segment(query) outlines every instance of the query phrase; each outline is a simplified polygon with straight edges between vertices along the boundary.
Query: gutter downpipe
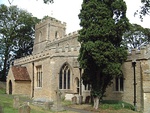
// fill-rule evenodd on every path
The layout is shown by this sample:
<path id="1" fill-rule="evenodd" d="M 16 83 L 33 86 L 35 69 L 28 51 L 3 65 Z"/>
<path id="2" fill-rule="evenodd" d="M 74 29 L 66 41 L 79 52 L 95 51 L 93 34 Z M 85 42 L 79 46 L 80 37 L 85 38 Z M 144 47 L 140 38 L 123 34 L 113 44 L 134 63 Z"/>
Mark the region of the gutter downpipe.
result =
<path id="1" fill-rule="evenodd" d="M 137 86 L 136 79 L 136 73 L 135 69 L 136 65 L 136 60 L 133 60 L 132 63 L 134 74 L 134 102 L 133 100 L 134 106 L 134 111 L 137 111 L 137 107 L 136 102 L 137 104 L 136 99 L 136 84 Z"/>
<path id="2" fill-rule="evenodd" d="M 32 62 L 32 78 L 33 76 L 32 81 L 32 99 L 34 96 L 34 62 Z"/>

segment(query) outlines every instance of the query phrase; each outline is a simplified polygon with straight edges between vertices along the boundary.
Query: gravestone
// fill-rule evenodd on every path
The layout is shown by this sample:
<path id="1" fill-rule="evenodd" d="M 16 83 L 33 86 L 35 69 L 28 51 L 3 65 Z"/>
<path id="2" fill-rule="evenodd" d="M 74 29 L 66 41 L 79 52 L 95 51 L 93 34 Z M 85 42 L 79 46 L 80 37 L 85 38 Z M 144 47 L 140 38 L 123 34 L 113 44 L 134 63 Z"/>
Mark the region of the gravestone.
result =
<path id="1" fill-rule="evenodd" d="M 0 104 L 0 113 L 4 113 L 3 110 L 3 108 Z"/>
<path id="2" fill-rule="evenodd" d="M 65 100 L 67 100 L 71 101 L 72 99 L 73 96 L 74 98 L 74 94 L 65 94 Z"/>
<path id="3" fill-rule="evenodd" d="M 83 100 L 83 96 L 79 95 L 77 100 L 77 104 L 82 104 Z"/>
<path id="4" fill-rule="evenodd" d="M 52 108 L 50 109 L 53 111 L 61 111 L 66 110 L 62 107 L 61 100 L 61 93 L 59 89 L 58 88 L 55 90 L 56 94 L 56 101 L 55 99 L 54 104 Z"/>
<path id="5" fill-rule="evenodd" d="M 19 113 L 30 113 L 31 109 L 29 105 L 26 104 L 19 107 Z"/>
<path id="6" fill-rule="evenodd" d="M 53 102 L 46 102 L 44 103 L 44 107 L 46 110 L 50 110 L 53 104 Z"/>
<path id="7" fill-rule="evenodd" d="M 72 104 L 77 104 L 77 97 L 75 96 L 73 97 L 72 98 Z"/>
<path id="8" fill-rule="evenodd" d="M 18 96 L 14 96 L 13 103 L 13 107 L 17 109 L 18 109 L 20 105 L 19 98 Z"/>
<path id="9" fill-rule="evenodd" d="M 91 100 L 90 96 L 87 96 L 85 100 L 85 103 L 88 104 L 90 103 L 90 98 Z"/>

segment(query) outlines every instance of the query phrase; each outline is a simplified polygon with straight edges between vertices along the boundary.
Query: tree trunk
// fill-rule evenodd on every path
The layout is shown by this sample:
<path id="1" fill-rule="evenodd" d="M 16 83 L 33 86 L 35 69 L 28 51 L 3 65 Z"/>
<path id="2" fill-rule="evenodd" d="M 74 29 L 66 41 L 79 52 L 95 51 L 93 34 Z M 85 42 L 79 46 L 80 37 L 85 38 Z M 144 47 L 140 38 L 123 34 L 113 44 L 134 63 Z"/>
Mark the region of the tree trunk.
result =
<path id="1" fill-rule="evenodd" d="M 2 81 L 6 81 L 7 72 L 8 70 L 7 71 L 8 67 L 7 66 L 8 54 L 6 54 L 7 53 L 9 52 L 5 52 L 5 55 L 4 58 L 5 58 L 4 61 L 2 74 Z"/>
<path id="2" fill-rule="evenodd" d="M 3 68 L 2 75 L 2 81 L 6 81 L 6 77 L 7 65 L 7 60 L 5 58 L 4 63 L 3 67 L 4 66 Z"/>
<path id="3" fill-rule="evenodd" d="M 98 97 L 94 97 L 94 104 L 93 108 L 96 109 L 98 109 L 99 105 L 99 102 L 100 98 Z"/>

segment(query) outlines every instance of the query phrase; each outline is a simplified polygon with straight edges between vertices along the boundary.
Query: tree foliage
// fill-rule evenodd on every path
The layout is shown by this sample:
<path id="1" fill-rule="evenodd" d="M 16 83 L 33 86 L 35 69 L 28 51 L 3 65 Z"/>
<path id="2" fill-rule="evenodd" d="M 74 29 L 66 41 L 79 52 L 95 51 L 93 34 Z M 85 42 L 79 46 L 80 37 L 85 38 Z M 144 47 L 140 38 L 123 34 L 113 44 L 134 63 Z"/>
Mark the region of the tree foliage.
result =
<path id="1" fill-rule="evenodd" d="M 7 7 L 7 6 L 2 4 L 1 6 L 0 4 L 0 41 L 1 47 L 0 49 L 1 59 L 3 59 L 1 65 L 2 63 L 1 69 L 2 67 L 2 74 L 4 78 L 6 77 L 10 62 L 12 59 L 17 58 L 31 54 L 32 50 L 34 34 L 34 29 L 35 23 L 39 22 L 37 21 L 39 20 L 31 15 L 31 14 L 24 10 L 17 8 L 17 6 L 13 6 Z"/>
<path id="2" fill-rule="evenodd" d="M 48 4 L 49 3 L 53 3 L 55 1 L 53 0 L 43 0 L 44 3 Z"/>
<path id="3" fill-rule="evenodd" d="M 135 13 L 135 15 L 137 15 L 137 13 L 143 22 L 143 16 L 148 15 L 150 14 L 150 0 L 141 0 L 141 4 L 142 4 L 139 10 L 138 9 Z"/>
<path id="4" fill-rule="evenodd" d="M 55 1 L 53 0 L 44 0 L 42 1 L 46 4 L 53 3 Z M 12 4 L 14 0 L 8 0 L 8 3 L 11 5 Z"/>
<path id="5" fill-rule="evenodd" d="M 149 43 L 150 39 L 150 29 L 148 28 L 143 28 L 142 26 L 135 24 L 130 24 L 129 30 L 125 32 L 123 36 L 123 40 L 122 42 L 126 47 L 127 48 L 130 50 L 134 48 L 139 49 L 140 49 L 140 47 Z"/>
<path id="6" fill-rule="evenodd" d="M 129 23 L 128 19 L 126 17 L 126 5 L 124 1 L 122 0 L 111 0 L 113 1 L 107 0 L 100 1 L 98 0 L 83 0 L 81 12 L 80 11 L 79 17 L 81 21 L 80 24 L 83 28 L 79 31 L 79 35 L 78 40 L 81 44 L 80 53 L 78 58 L 80 65 L 84 70 L 83 75 L 83 83 L 86 84 L 90 84 L 92 88 L 92 94 L 94 98 L 98 98 L 98 99 L 103 97 L 107 87 L 110 85 L 113 78 L 118 76 L 122 76 L 121 66 L 124 61 L 126 60 L 127 54 L 125 48 L 121 46 L 122 36 L 124 32 L 128 29 Z"/>

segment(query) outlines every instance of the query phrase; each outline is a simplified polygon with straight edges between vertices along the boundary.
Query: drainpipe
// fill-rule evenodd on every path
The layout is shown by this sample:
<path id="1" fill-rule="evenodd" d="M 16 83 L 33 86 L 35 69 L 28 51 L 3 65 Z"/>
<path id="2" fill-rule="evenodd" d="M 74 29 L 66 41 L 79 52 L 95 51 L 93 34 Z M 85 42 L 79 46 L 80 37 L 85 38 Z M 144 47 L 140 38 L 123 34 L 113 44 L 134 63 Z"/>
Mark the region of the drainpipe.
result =
<path id="1" fill-rule="evenodd" d="M 82 82 L 81 80 L 82 76 L 81 78 L 82 74 L 82 69 L 83 68 L 79 67 L 80 79 L 80 91 L 79 100 L 79 104 L 82 104 Z"/>
<path id="2" fill-rule="evenodd" d="M 82 97 L 82 84 L 81 77 L 82 69 L 83 68 L 79 67 L 80 77 L 80 94 Z"/>
<path id="3" fill-rule="evenodd" d="M 135 70 L 136 64 L 136 60 L 133 60 L 132 63 L 134 74 L 134 102 L 133 100 L 134 106 L 134 111 L 137 111 L 137 107 L 136 102 L 137 104 L 136 99 L 136 84 L 137 86 L 136 79 L 136 74 Z"/>
<path id="4" fill-rule="evenodd" d="M 33 76 L 32 81 L 32 99 L 34 96 L 34 62 L 32 62 L 32 78 Z"/>

